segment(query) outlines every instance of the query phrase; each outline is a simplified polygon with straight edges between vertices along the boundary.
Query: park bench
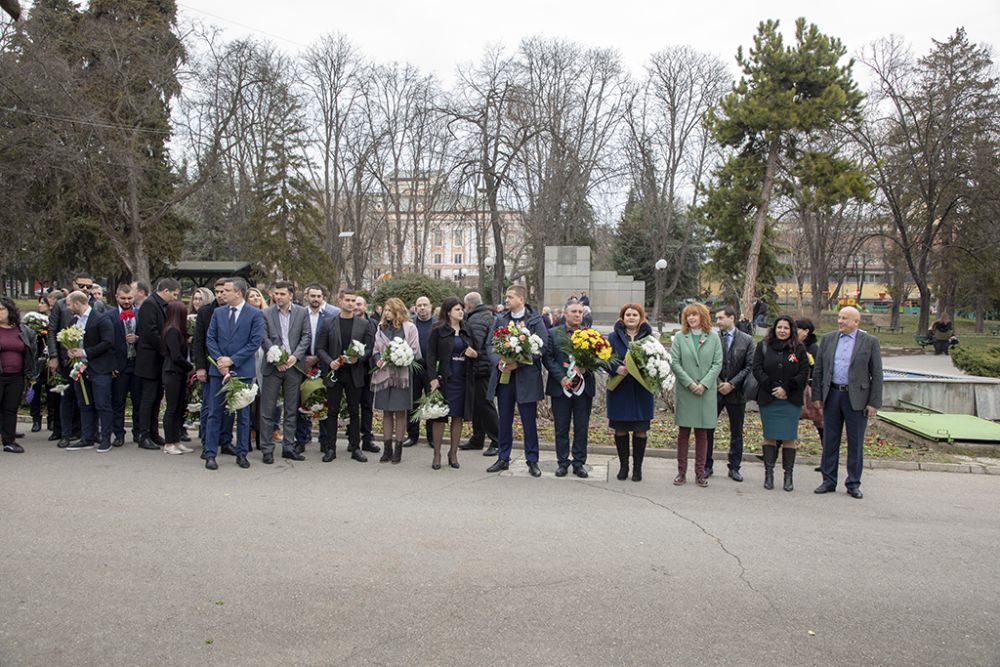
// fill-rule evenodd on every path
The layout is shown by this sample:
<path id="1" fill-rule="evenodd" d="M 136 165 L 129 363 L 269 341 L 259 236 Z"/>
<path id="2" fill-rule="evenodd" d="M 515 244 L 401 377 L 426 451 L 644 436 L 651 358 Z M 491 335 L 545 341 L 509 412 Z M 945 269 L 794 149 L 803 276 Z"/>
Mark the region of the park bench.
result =
<path id="1" fill-rule="evenodd" d="M 930 336 L 922 335 L 915 335 L 914 338 L 915 342 L 923 349 L 925 347 L 933 344 L 933 340 Z"/>
<path id="2" fill-rule="evenodd" d="M 884 329 L 891 333 L 901 332 L 903 327 L 897 326 L 893 327 L 891 324 L 891 315 L 887 314 L 874 314 L 872 317 L 872 325 L 877 335 L 879 333 Z"/>

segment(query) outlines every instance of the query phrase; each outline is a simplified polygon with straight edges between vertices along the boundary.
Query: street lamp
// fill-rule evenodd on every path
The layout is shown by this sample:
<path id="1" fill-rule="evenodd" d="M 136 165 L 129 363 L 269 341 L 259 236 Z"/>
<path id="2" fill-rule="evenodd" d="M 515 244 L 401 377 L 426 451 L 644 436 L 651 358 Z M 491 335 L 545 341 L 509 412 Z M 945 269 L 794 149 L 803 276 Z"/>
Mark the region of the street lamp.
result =
<path id="1" fill-rule="evenodd" d="M 667 259 L 661 258 L 654 263 L 655 273 L 655 293 L 654 306 L 658 330 L 658 334 L 662 334 L 663 327 L 662 314 L 663 271 L 667 268 Z"/>
<path id="2" fill-rule="evenodd" d="M 496 281 L 493 272 L 493 268 L 495 265 L 495 258 L 491 256 L 487 256 L 483 261 L 484 266 L 489 274 L 492 282 L 490 289 L 491 293 L 489 299 L 491 303 L 495 303 L 497 300 Z M 481 281 L 481 286 L 485 287 L 485 283 Z"/>

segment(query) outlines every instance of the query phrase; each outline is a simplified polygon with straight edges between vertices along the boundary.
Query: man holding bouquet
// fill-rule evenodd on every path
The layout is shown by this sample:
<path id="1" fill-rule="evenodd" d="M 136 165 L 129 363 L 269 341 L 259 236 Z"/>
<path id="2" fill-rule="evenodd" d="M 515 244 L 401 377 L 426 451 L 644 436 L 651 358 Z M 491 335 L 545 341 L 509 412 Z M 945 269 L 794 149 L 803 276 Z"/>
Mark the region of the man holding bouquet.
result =
<path id="1" fill-rule="evenodd" d="M 99 453 L 110 451 L 113 426 L 112 403 L 112 372 L 114 364 L 114 334 L 112 321 L 91 307 L 88 295 L 76 290 L 67 297 L 67 305 L 75 317 L 75 325 L 83 330 L 82 345 L 66 350 L 70 364 L 79 364 L 84 370 L 72 384 L 81 413 L 81 440 L 68 446 L 68 450 L 93 448 L 96 441 Z"/>
<path id="2" fill-rule="evenodd" d="M 209 412 L 205 430 L 204 455 L 207 470 L 217 470 L 216 457 L 219 445 L 222 416 L 225 409 L 224 399 L 220 394 L 224 383 L 243 380 L 253 384 L 256 373 L 255 364 L 256 353 L 263 341 L 265 330 L 264 318 L 261 311 L 245 302 L 248 286 L 245 280 L 239 277 L 226 280 L 222 287 L 222 301 L 226 304 L 213 312 L 207 334 L 206 345 L 211 366 L 208 370 L 208 384 Z M 236 461 L 240 468 L 249 468 L 247 457 L 249 451 L 250 407 L 246 406 L 235 411 L 237 428 Z"/>
<path id="3" fill-rule="evenodd" d="M 295 434 L 300 394 L 300 386 L 305 375 L 304 360 L 310 349 L 311 338 L 307 308 L 292 303 L 294 285 L 287 281 L 277 281 L 272 291 L 273 304 L 264 310 L 265 332 L 263 344 L 265 359 L 262 368 L 260 424 L 261 448 L 264 464 L 272 464 L 274 450 L 273 433 L 277 425 L 273 418 L 279 393 L 283 394 L 283 441 L 282 458 L 298 461 L 306 460 L 304 456 L 295 450 Z"/>
<path id="4" fill-rule="evenodd" d="M 492 366 L 488 395 L 489 401 L 496 397 L 499 415 L 498 442 L 498 460 L 486 470 L 492 473 L 508 469 L 513 441 L 513 423 L 515 406 L 519 412 L 524 433 L 525 456 L 530 474 L 534 477 L 540 477 L 541 473 L 538 463 L 537 402 L 544 397 L 541 360 L 548 338 L 548 333 L 540 316 L 526 304 L 526 291 L 523 286 L 514 285 L 507 290 L 505 298 L 506 309 L 497 316 L 486 345 Z"/>
<path id="5" fill-rule="evenodd" d="M 584 306 L 578 302 L 568 304 L 565 310 L 565 322 L 550 329 L 550 340 L 545 349 L 544 364 L 548 371 L 546 393 L 550 396 L 554 423 L 556 451 L 558 460 L 557 477 L 566 477 L 571 462 L 569 433 L 571 420 L 573 425 L 572 466 L 575 475 L 582 478 L 588 478 L 586 467 L 589 423 L 596 386 L 593 370 L 576 366 L 578 360 L 568 354 L 567 350 L 573 348 L 572 337 L 574 332 L 581 329 L 584 315 Z"/>

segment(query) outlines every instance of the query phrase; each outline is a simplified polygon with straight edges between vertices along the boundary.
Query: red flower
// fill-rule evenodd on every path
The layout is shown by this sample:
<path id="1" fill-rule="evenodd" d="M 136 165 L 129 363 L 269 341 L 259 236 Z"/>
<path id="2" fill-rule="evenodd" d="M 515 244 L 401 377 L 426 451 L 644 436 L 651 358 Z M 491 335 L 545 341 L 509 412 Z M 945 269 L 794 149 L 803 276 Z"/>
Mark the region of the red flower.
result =
<path id="1" fill-rule="evenodd" d="M 797 357 L 794 353 L 789 355 L 788 360 L 788 361 L 793 363 L 798 362 L 798 358 Z"/>
<path id="2" fill-rule="evenodd" d="M 130 319 L 134 317 L 134 312 L 131 310 L 124 310 L 120 312 L 120 321 L 124 321 Z"/>

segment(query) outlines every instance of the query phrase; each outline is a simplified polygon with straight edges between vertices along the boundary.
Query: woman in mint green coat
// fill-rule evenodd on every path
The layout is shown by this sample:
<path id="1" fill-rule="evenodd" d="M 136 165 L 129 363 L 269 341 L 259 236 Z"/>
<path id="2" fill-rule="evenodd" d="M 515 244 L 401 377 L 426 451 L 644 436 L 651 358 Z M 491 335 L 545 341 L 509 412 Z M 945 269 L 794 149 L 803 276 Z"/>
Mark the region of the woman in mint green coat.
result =
<path id="1" fill-rule="evenodd" d="M 678 474 L 674 481 L 675 486 L 686 483 L 687 461 L 691 429 L 695 431 L 696 454 L 695 470 L 697 486 L 705 487 L 708 483 L 705 473 L 705 465 L 707 454 L 707 432 L 716 426 L 718 418 L 717 391 L 717 378 L 722 366 L 722 349 L 719 335 L 711 329 L 710 313 L 704 304 L 695 303 L 684 307 L 681 319 L 681 331 L 674 335 L 671 344 L 671 366 L 675 379 L 675 422 L 679 428 L 677 448 Z"/>

